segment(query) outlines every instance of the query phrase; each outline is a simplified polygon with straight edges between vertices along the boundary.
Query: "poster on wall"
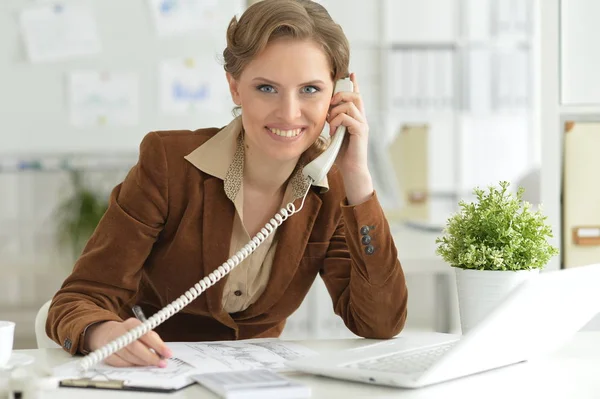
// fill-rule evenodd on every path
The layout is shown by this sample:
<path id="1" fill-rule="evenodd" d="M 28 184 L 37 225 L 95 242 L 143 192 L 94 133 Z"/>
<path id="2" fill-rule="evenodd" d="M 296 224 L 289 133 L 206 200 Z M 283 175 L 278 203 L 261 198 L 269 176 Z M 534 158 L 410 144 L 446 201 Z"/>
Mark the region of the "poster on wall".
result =
<path id="1" fill-rule="evenodd" d="M 232 104 L 227 102 L 228 97 L 227 84 L 224 71 L 214 58 L 198 56 L 194 57 L 169 59 L 163 60 L 159 67 L 159 92 L 161 111 L 168 115 L 179 115 L 201 111 L 220 112 Z"/>
<path id="2" fill-rule="evenodd" d="M 152 17 L 156 31 L 159 36 L 165 36 L 178 35 L 193 31 L 202 30 L 210 30 L 216 28 L 216 21 L 220 20 L 219 13 L 218 0 L 148 0 Z"/>
<path id="3" fill-rule="evenodd" d="M 74 57 L 101 53 L 101 44 L 93 12 L 90 5 L 71 2 L 63 4 L 59 2 L 51 4 L 28 7 L 21 12 L 19 18 L 20 27 L 28 58 L 30 62 L 43 62 L 56 61 Z"/>
<path id="4" fill-rule="evenodd" d="M 136 74 L 123 72 L 81 71 L 74 71 L 69 74 L 67 88 L 71 125 L 78 127 L 119 126 L 130 126 L 138 124 L 139 116 L 139 79 Z"/>

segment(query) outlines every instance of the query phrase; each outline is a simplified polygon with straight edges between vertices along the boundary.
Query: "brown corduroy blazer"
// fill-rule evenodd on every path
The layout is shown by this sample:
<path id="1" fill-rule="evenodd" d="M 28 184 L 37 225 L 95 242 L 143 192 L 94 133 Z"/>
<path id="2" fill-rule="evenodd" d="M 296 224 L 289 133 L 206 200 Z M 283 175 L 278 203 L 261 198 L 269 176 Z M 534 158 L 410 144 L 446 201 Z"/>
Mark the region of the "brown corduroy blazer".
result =
<path id="1" fill-rule="evenodd" d="M 71 354 L 79 353 L 85 328 L 95 322 L 113 320 L 120 321 L 132 316 L 131 306 L 138 303 L 149 317 L 177 298 L 227 259 L 235 209 L 233 203 L 224 195 L 223 180 L 200 171 L 183 158 L 218 132 L 217 127 L 193 131 L 169 131 L 148 133 L 141 144 L 138 162 L 111 194 L 109 207 L 72 271 L 52 300 L 46 326 L 48 335 Z M 229 340 L 280 336 L 286 320 L 300 305 L 317 275 L 323 278 L 333 302 L 318 305 L 333 308 L 351 331 L 362 337 L 389 338 L 399 333 L 404 325 L 407 313 L 407 291 L 404 277 L 389 227 L 375 193 L 363 204 L 347 206 L 341 176 L 335 167 L 328 174 L 329 190 L 322 194 L 318 188 L 311 188 L 301 211 L 293 215 L 278 228 L 278 244 L 268 286 L 260 298 L 246 310 L 232 314 L 225 312 L 221 304 L 226 276 L 194 301 L 155 329 L 165 342 Z M 369 250 L 364 235 L 370 236 Z"/>

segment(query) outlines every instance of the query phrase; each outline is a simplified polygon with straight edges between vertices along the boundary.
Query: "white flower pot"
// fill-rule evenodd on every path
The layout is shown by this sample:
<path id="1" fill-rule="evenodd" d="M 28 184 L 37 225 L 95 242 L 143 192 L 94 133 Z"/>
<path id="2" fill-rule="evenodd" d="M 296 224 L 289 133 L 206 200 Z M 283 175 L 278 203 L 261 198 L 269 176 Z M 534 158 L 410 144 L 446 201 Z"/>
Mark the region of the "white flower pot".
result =
<path id="1" fill-rule="evenodd" d="M 534 277 L 539 274 L 539 269 L 515 271 L 501 271 L 479 270 L 456 268 L 455 267 L 461 327 L 463 335 L 468 332 L 498 305 L 514 288 L 527 279 Z"/>

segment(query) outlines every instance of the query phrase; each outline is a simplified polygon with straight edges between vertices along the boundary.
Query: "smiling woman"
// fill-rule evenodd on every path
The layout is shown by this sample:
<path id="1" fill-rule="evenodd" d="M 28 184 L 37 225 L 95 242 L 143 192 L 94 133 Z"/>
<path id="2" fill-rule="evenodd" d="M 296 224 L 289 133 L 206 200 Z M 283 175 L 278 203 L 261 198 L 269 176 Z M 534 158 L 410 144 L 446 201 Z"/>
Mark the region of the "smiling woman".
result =
<path id="1" fill-rule="evenodd" d="M 196 300 L 133 343 L 115 352 L 105 360 L 114 366 L 165 365 L 161 357 L 171 357 L 166 341 L 196 341 L 278 337 L 288 317 L 300 306 L 317 275 L 325 281 L 334 309 L 350 330 L 361 337 L 388 338 L 400 333 L 406 319 L 407 295 L 405 281 L 394 242 L 373 186 L 367 160 L 368 126 L 356 76 L 349 74 L 355 89 L 332 94 L 335 80 L 348 76 L 349 46 L 343 32 L 321 5 L 309 0 L 263 0 L 249 7 L 239 20 L 233 18 L 228 28 L 224 68 L 232 99 L 242 112 L 225 127 L 149 133 L 141 143 L 139 161 L 113 191 L 107 211 L 60 291 L 54 296 L 47 321 L 47 334 L 72 354 L 97 350 L 139 324 L 130 310 L 135 303 L 150 317 L 242 248 L 283 207 L 290 205 L 301 210 L 279 225 L 237 266 L 222 265 L 225 275 Z M 345 145 L 334 166 L 322 181 L 309 182 L 302 174 L 303 164 L 328 144 L 320 135 L 327 122 L 333 132 L 339 126 L 346 127 Z"/>

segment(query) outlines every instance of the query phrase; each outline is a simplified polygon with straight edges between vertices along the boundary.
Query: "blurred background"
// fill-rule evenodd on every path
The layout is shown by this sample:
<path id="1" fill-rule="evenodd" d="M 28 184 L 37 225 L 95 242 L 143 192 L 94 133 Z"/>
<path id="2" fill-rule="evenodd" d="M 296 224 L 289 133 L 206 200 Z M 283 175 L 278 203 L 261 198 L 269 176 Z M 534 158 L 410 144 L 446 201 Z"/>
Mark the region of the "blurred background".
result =
<path id="1" fill-rule="evenodd" d="M 230 121 L 232 106 L 220 60 L 228 21 L 249 6 L 247 0 L 2 0 L 0 7 L 0 269 L 0 318 L 17 321 L 15 348 L 35 348 L 34 319 L 37 311 L 59 288 L 105 208 L 109 192 L 136 162 L 140 140 L 149 131 L 226 125 Z M 557 37 L 543 36 L 541 21 L 558 25 L 558 1 L 508 0 L 321 0 L 334 19 L 341 24 L 351 43 L 351 70 L 357 73 L 371 129 L 371 166 L 378 193 L 392 226 L 409 287 L 409 316 L 406 329 L 456 331 L 458 322 L 452 270 L 435 255 L 435 239 L 460 199 L 470 199 L 473 188 L 506 180 L 526 188 L 526 199 L 537 205 L 541 200 L 541 164 L 545 155 L 552 173 L 547 184 L 550 218 L 559 241 L 560 151 L 553 143 L 543 152 L 542 125 L 549 112 L 551 127 L 544 132 L 558 135 L 560 116 L 557 110 L 558 82 L 551 73 L 558 69 L 558 58 L 545 65 L 543 57 L 559 57 Z M 334 312 L 319 278 L 301 309 L 290 319 L 283 336 L 290 338 L 336 337 L 349 335 Z M 552 82 L 550 86 L 539 83 L 546 73 Z"/>

